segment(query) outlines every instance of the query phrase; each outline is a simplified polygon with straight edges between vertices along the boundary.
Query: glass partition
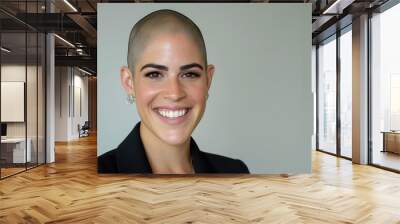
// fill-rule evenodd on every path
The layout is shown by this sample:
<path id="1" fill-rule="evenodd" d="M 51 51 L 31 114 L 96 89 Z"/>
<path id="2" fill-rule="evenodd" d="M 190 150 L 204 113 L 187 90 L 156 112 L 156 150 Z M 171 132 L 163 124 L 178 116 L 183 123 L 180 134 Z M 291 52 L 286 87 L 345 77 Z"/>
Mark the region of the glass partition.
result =
<path id="1" fill-rule="evenodd" d="M 27 122 L 27 151 L 30 151 L 29 155 L 30 157 L 28 161 L 27 166 L 29 168 L 37 165 L 37 151 L 38 147 L 37 140 L 37 114 L 37 108 L 38 104 L 37 99 L 37 90 L 38 62 L 38 51 L 37 46 L 38 36 L 36 32 L 28 32 L 27 35 L 27 84 L 27 96 L 26 100 Z"/>
<path id="2" fill-rule="evenodd" d="M 26 137 L 26 91 L 26 78 L 27 70 L 26 61 L 27 57 L 26 50 L 26 32 L 20 32 L 18 33 L 1 33 L 1 45 L 2 49 L 1 56 L 1 108 L 1 122 L 2 126 L 1 149 L 1 175 L 4 177 L 20 172 L 26 169 L 26 162 L 30 162 L 31 154 L 30 150 L 26 150 L 27 146 Z"/>
<path id="3" fill-rule="evenodd" d="M 1 54 L 0 58 L 1 104 L 0 109 L 1 127 L 0 162 L 0 178 L 4 178 L 41 164 L 45 163 L 45 60 L 46 56 L 45 49 L 45 35 L 29 25 L 14 18 L 12 14 L 6 14 L 0 11 L 0 40 Z M 17 16 L 23 16 L 25 12 L 32 13 L 39 13 L 43 12 L 44 1 L 1 1 L 0 6 L 15 9 Z"/>
<path id="4" fill-rule="evenodd" d="M 336 36 L 333 36 L 319 46 L 318 51 L 318 120 L 319 118 L 318 127 L 318 149 L 328 152 L 336 154 L 336 84 Z"/>
<path id="5" fill-rule="evenodd" d="M 372 55 L 371 90 L 371 116 L 372 126 L 371 124 L 372 150 L 371 158 L 373 164 L 400 171 L 400 65 L 399 61 L 400 43 L 400 31 L 398 27 L 400 19 L 400 3 L 384 12 L 373 16 L 371 20 L 372 44 Z"/>

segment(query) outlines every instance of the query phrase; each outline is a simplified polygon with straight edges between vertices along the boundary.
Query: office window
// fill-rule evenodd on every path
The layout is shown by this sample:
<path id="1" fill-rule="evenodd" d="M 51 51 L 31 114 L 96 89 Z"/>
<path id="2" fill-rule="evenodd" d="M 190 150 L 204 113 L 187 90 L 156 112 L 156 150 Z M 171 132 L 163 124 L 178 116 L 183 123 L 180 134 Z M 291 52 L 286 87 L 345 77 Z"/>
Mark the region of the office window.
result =
<path id="1" fill-rule="evenodd" d="M 371 127 L 372 139 L 372 163 L 378 165 L 393 169 L 400 170 L 400 65 L 399 61 L 400 43 L 400 32 L 398 24 L 400 23 L 400 3 L 382 13 L 374 15 L 371 20 L 372 44 L 372 50 L 371 97 L 371 115 L 372 123 Z"/>
<path id="2" fill-rule="evenodd" d="M 332 153 L 336 153 L 336 41 L 335 36 L 333 36 L 319 46 L 318 51 L 318 103 L 318 116 L 319 120 L 318 125 L 318 149 Z"/>
<path id="3" fill-rule="evenodd" d="M 351 26 L 344 30 L 343 31 L 340 37 L 340 123 L 341 121 L 340 130 L 340 141 L 341 145 L 340 149 L 341 155 L 350 158 L 352 157 L 352 37 Z"/>
<path id="4" fill-rule="evenodd" d="M 316 67 L 317 62 L 316 61 L 317 57 L 316 52 L 316 47 L 314 44 L 312 47 L 312 58 L 311 62 L 312 73 L 311 71 L 312 79 L 312 84 L 313 104 L 313 125 L 312 144 L 312 149 L 315 150 L 316 148 L 316 137 L 317 125 L 316 114 L 317 110 L 316 105 L 317 107 L 316 97 L 317 93 L 316 86 Z"/>

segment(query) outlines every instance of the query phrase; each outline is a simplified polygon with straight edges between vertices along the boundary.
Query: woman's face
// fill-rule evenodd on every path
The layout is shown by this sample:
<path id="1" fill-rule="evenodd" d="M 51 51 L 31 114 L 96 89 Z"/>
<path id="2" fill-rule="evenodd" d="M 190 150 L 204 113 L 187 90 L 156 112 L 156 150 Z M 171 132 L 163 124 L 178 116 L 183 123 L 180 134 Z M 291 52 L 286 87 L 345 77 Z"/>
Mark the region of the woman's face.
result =
<path id="1" fill-rule="evenodd" d="M 166 143 L 172 145 L 180 145 L 185 143 L 189 138 L 202 117 L 205 110 L 207 97 L 214 69 L 212 65 L 204 68 L 204 60 L 197 45 L 189 38 L 184 34 L 166 34 L 156 36 L 148 43 L 137 61 L 133 74 L 133 91 L 136 98 L 137 109 L 140 115 L 143 125 L 153 134 Z"/>

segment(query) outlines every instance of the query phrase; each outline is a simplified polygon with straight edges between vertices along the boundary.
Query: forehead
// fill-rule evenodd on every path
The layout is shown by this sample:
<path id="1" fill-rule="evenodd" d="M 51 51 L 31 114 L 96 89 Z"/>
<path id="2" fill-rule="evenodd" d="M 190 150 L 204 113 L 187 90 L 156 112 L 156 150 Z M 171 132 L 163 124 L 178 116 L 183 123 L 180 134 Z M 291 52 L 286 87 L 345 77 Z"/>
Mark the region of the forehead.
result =
<path id="1" fill-rule="evenodd" d="M 152 38 L 147 38 L 143 43 L 143 47 L 139 55 L 138 62 L 147 63 L 143 61 L 152 60 L 158 60 L 171 61 L 175 59 L 183 61 L 190 60 L 195 61 L 200 63 L 202 60 L 202 54 L 201 49 L 198 43 L 192 38 L 188 35 L 183 33 L 158 33 L 160 34 L 150 36 Z"/>

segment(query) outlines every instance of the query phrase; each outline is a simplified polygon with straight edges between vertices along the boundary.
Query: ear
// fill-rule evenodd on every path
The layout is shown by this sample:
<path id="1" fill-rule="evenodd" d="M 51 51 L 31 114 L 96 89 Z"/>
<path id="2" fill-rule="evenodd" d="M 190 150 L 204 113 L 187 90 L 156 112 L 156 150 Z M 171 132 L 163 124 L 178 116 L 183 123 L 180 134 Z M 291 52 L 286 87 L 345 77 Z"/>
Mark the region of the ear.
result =
<path id="1" fill-rule="evenodd" d="M 134 96 L 135 95 L 134 92 L 133 76 L 130 70 L 127 66 L 122 66 L 120 70 L 120 74 L 121 84 L 124 89 L 126 93 Z"/>
<path id="2" fill-rule="evenodd" d="M 215 66 L 211 64 L 209 65 L 207 65 L 207 76 L 208 84 L 207 82 L 208 88 L 209 91 L 211 85 L 215 69 Z"/>

